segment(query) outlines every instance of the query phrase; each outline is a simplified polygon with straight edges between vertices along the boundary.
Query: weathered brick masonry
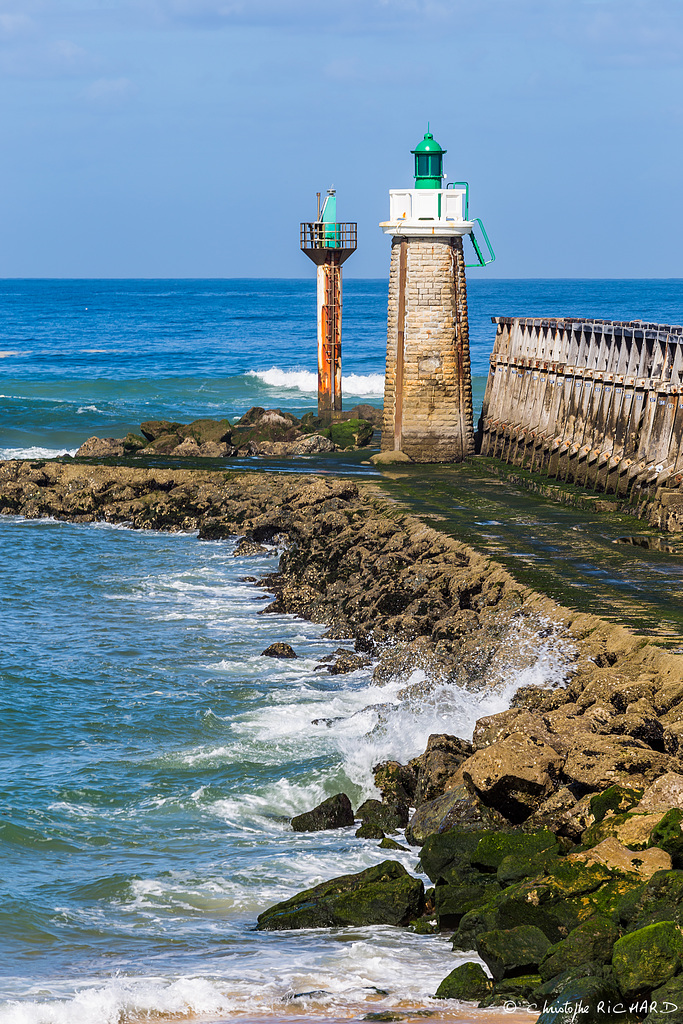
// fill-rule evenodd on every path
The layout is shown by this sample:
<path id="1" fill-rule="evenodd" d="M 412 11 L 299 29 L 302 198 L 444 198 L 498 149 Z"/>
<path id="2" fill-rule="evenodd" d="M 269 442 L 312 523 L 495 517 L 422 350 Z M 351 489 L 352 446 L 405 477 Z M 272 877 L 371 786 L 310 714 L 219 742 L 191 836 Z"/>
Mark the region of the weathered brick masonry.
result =
<path id="1" fill-rule="evenodd" d="M 416 462 L 441 462 L 458 461 L 474 453 L 473 417 L 465 271 L 461 237 L 439 238 L 404 238 L 397 236 L 392 239 L 388 315 L 387 350 L 382 450 L 401 450 Z"/>

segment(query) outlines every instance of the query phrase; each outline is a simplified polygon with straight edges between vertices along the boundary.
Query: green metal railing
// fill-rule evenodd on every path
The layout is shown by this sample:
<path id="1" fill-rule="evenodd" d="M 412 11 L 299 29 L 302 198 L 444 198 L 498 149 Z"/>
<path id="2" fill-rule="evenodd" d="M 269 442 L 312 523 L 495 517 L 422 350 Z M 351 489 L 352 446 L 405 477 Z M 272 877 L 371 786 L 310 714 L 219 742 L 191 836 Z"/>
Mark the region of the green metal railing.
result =
<path id="1" fill-rule="evenodd" d="M 464 202 L 463 217 L 464 221 L 469 219 L 469 183 L 464 181 L 447 183 L 447 189 L 464 188 L 465 192 Z"/>
<path id="2" fill-rule="evenodd" d="M 477 263 L 466 264 L 466 267 L 483 267 L 495 261 L 495 254 L 482 221 L 480 218 L 475 218 L 478 225 L 488 250 L 488 253 L 490 258 L 486 259 L 473 231 L 469 234 L 477 256 Z"/>

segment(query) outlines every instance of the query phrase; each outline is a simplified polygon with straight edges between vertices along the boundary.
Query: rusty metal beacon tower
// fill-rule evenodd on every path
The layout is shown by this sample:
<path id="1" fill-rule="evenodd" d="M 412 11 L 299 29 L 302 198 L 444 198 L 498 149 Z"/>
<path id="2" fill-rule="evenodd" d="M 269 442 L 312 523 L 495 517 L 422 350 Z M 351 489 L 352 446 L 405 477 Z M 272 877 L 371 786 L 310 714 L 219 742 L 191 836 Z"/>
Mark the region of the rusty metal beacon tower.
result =
<path id="1" fill-rule="evenodd" d="M 317 219 L 313 222 L 303 222 L 300 226 L 300 243 L 302 251 L 317 265 L 317 327 L 318 349 L 318 417 L 330 423 L 342 409 L 341 370 L 342 278 L 341 266 L 353 253 L 357 246 L 357 224 L 336 222 L 336 192 L 332 187 L 328 191 L 321 211 L 320 204 L 320 193 L 317 194 L 318 202 Z"/>

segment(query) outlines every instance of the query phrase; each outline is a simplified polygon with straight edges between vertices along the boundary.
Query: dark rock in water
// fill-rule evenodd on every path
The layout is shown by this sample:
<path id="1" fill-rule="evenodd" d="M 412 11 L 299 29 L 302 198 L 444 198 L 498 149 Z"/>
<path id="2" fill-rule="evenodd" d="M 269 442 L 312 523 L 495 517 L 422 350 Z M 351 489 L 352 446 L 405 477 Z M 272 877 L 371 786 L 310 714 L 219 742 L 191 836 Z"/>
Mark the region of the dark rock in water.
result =
<path id="1" fill-rule="evenodd" d="M 626 997 L 631 997 L 662 985 L 680 971 L 681 959 L 683 952 L 683 939 L 680 928 L 672 921 L 662 921 L 626 934 L 614 944 L 612 963 L 619 988 Z"/>
<path id="2" fill-rule="evenodd" d="M 381 428 L 383 420 L 383 410 L 365 403 L 354 406 L 351 410 L 342 414 L 342 418 L 351 420 L 355 419 L 369 421 L 375 428 Z"/>
<path id="3" fill-rule="evenodd" d="M 495 981 L 499 981 L 506 977 L 524 974 L 537 973 L 538 966 L 550 948 L 551 944 L 546 936 L 537 926 L 522 925 L 508 930 L 495 930 L 478 935 L 477 952 L 489 968 Z"/>
<path id="4" fill-rule="evenodd" d="M 238 543 L 233 553 L 233 557 L 250 557 L 268 553 L 268 548 L 251 538 L 244 536 Z"/>
<path id="5" fill-rule="evenodd" d="M 539 972 L 543 981 L 548 981 L 565 971 L 574 969 L 590 962 L 611 963 L 613 947 L 621 932 L 614 922 L 605 917 L 597 916 L 584 922 L 571 931 L 565 940 L 551 946 L 539 965 Z"/>
<path id="6" fill-rule="evenodd" d="M 125 448 L 125 443 L 123 439 L 109 438 L 100 438 L 93 436 L 85 441 L 81 446 L 76 453 L 76 457 L 109 458 L 123 456 Z"/>
<path id="7" fill-rule="evenodd" d="M 356 810 L 356 817 L 364 822 L 370 822 L 380 827 L 385 831 L 393 832 L 407 824 L 409 815 L 408 809 L 405 804 L 386 804 L 374 799 L 368 799 Z"/>
<path id="8" fill-rule="evenodd" d="M 343 926 L 361 926 L 373 924 L 401 925 L 422 914 L 424 907 L 424 889 L 422 881 L 413 877 L 397 862 L 388 860 L 356 874 L 341 876 L 325 882 L 269 909 L 258 917 L 258 930 L 279 930 Z"/>
<path id="9" fill-rule="evenodd" d="M 358 828 L 355 834 L 357 838 L 380 839 L 384 839 L 385 837 L 383 829 L 379 825 L 372 821 L 366 821 Z"/>
<path id="10" fill-rule="evenodd" d="M 577 1024 L 579 1018 L 583 1024 L 602 1024 L 618 1018 L 605 1012 L 608 1007 L 623 1004 L 619 991 L 613 979 L 608 976 L 580 978 L 569 982 L 551 1003 L 541 1005 L 542 1012 L 535 1024 Z M 620 1017 L 632 1023 L 633 1017 Z M 585 1006 L 585 1012 L 578 1013 Z"/>
<path id="11" fill-rule="evenodd" d="M 317 831 L 340 828 L 354 824 L 354 816 L 350 800 L 346 794 L 341 793 L 328 798 L 315 808 L 292 818 L 291 823 L 293 830 L 300 832 Z"/>
<path id="12" fill-rule="evenodd" d="M 157 421 L 147 421 L 141 424 L 141 432 L 148 441 L 154 441 L 163 435 L 178 435 L 179 430 L 183 428 L 184 424 L 163 420 Z"/>
<path id="13" fill-rule="evenodd" d="M 493 985 L 492 981 L 486 974 L 479 963 L 470 962 L 462 964 L 451 972 L 440 984 L 434 998 L 450 999 L 457 999 L 467 1001 L 481 1000 L 491 992 Z"/>
<path id="14" fill-rule="evenodd" d="M 445 793 L 436 799 L 421 805 L 415 812 L 406 830 L 406 840 L 413 845 L 421 845 L 430 834 L 437 832 L 444 832 L 454 828 L 472 830 L 505 829 L 510 827 L 510 823 L 494 809 L 488 807 L 468 790 L 466 786 L 461 785 Z"/>
<path id="15" fill-rule="evenodd" d="M 365 667 L 371 664 L 371 659 L 363 655 L 359 655 L 340 647 L 335 653 L 336 657 L 327 667 L 327 671 L 331 674 L 344 674 L 352 672 Z"/>
<path id="16" fill-rule="evenodd" d="M 266 656 L 281 659 L 295 659 L 298 657 L 296 653 L 290 645 L 284 642 L 276 642 L 272 644 L 262 652 L 262 656 Z"/>
<path id="17" fill-rule="evenodd" d="M 401 845 L 392 839 L 388 837 L 384 837 L 378 845 L 378 848 L 382 849 L 397 850 L 407 852 L 407 848 Z"/>

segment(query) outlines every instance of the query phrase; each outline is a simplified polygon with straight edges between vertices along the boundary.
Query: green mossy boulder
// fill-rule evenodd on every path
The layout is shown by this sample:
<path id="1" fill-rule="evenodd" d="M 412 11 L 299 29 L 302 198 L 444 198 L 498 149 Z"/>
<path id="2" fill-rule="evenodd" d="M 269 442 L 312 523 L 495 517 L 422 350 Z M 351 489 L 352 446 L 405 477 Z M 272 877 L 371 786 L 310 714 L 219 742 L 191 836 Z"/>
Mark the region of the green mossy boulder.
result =
<path id="1" fill-rule="evenodd" d="M 365 823 L 371 823 L 380 827 L 384 832 L 393 832 L 406 824 L 408 819 L 407 808 L 396 805 L 387 805 L 376 799 L 368 799 L 356 810 L 356 817 Z"/>
<path id="2" fill-rule="evenodd" d="M 673 867 L 677 869 L 683 868 L 683 832 L 680 825 L 683 820 L 683 810 L 676 808 L 672 808 L 664 814 L 660 821 L 651 832 L 649 845 L 658 847 L 670 855 Z"/>
<path id="3" fill-rule="evenodd" d="M 178 435 L 178 432 L 184 425 L 180 423 L 163 420 L 158 421 L 147 421 L 142 423 L 140 429 L 142 434 L 149 442 L 154 441 L 164 435 Z"/>
<path id="4" fill-rule="evenodd" d="M 602 821 L 592 824 L 583 834 L 581 838 L 581 849 L 589 849 L 595 847 L 608 838 L 615 838 L 629 849 L 635 851 L 644 850 L 649 846 L 656 845 L 651 838 L 652 834 L 662 817 L 662 812 L 650 812 L 642 813 L 627 812 L 616 814 L 608 814 Z"/>
<path id="5" fill-rule="evenodd" d="M 649 881 L 631 890 L 623 899 L 619 908 L 619 920 L 631 930 L 662 921 L 671 921 L 683 927 L 683 871 L 658 871 Z"/>
<path id="6" fill-rule="evenodd" d="M 435 887 L 435 912 L 440 925 L 445 928 L 456 928 L 465 914 L 489 902 L 500 889 L 497 883 L 481 879 L 483 884 L 440 884 Z"/>
<path id="7" fill-rule="evenodd" d="M 600 916 L 595 916 L 582 923 L 570 932 L 566 939 L 550 947 L 546 955 L 539 965 L 539 972 L 544 982 L 564 972 L 571 970 L 589 962 L 611 962 L 613 945 L 620 936 L 620 930 L 611 919 Z"/>
<path id="8" fill-rule="evenodd" d="M 557 839 L 554 834 L 547 830 L 543 830 L 538 832 L 526 834 L 520 833 L 513 833 L 493 832 L 481 837 L 471 857 L 471 864 L 482 871 L 495 872 L 499 868 L 503 861 L 510 857 L 521 858 L 532 858 L 543 852 L 558 849 Z"/>
<path id="9" fill-rule="evenodd" d="M 388 837 L 384 837 L 378 845 L 379 849 L 384 849 L 395 850 L 407 852 L 409 851 L 406 847 L 402 846 L 394 840 Z"/>
<path id="10" fill-rule="evenodd" d="M 232 436 L 232 429 L 229 420 L 224 418 L 220 420 L 208 419 L 198 419 L 185 426 L 177 428 L 176 432 L 185 438 L 192 438 L 200 445 L 207 442 L 224 443 L 230 443 Z"/>
<path id="11" fill-rule="evenodd" d="M 613 1006 L 623 1006 L 623 1002 L 616 986 L 610 978 L 605 976 L 580 978 L 569 982 L 552 1001 L 543 1001 L 537 1005 L 541 1012 L 536 1024 L 584 1024 L 610 1024 L 614 1021 L 624 1021 L 631 1024 L 633 1018 L 621 1012 L 617 1015 L 611 1012 Z"/>
<path id="12" fill-rule="evenodd" d="M 611 963 L 607 964 L 595 961 L 589 961 L 580 965 L 564 971 L 539 985 L 534 994 L 538 1002 L 551 1002 L 565 990 L 570 984 L 579 979 L 586 978 L 600 978 L 608 980 L 616 992 L 617 988 Z"/>
<path id="13" fill-rule="evenodd" d="M 433 882 L 442 881 L 457 884 L 470 876 L 478 874 L 471 864 L 471 857 L 478 845 L 482 836 L 482 832 L 475 832 L 458 829 L 454 829 L 444 833 L 436 833 L 427 837 L 420 851 L 420 862 L 422 869 Z"/>
<path id="14" fill-rule="evenodd" d="M 178 433 L 165 433 L 160 435 L 148 443 L 142 451 L 146 454 L 166 455 L 171 453 L 183 440 Z"/>
<path id="15" fill-rule="evenodd" d="M 129 432 L 123 440 L 124 451 L 131 453 L 133 453 L 147 446 L 148 440 L 140 434 Z"/>
<path id="16" fill-rule="evenodd" d="M 345 827 L 354 824 L 354 816 L 351 804 L 347 794 L 336 794 L 322 802 L 312 810 L 293 817 L 291 821 L 292 830 L 299 832 L 308 832 Z"/>
<path id="17" fill-rule="evenodd" d="M 371 821 L 364 821 L 354 834 L 359 838 L 376 839 L 385 839 L 384 832 L 379 825 Z"/>
<path id="18" fill-rule="evenodd" d="M 326 429 L 322 431 L 323 435 L 329 437 L 338 448 L 345 448 L 364 447 L 371 443 L 374 431 L 373 425 L 365 420 L 351 419 L 338 423 L 334 423 Z"/>
<path id="19" fill-rule="evenodd" d="M 499 982 L 495 982 L 491 994 L 484 998 L 479 1005 L 483 1008 L 512 1004 L 520 1010 L 525 1009 L 530 999 L 532 999 L 540 981 L 540 977 L 536 974 L 530 974 L 510 978 L 506 978 Z"/>
<path id="20" fill-rule="evenodd" d="M 495 930 L 481 934 L 477 938 L 477 953 L 488 967 L 495 981 L 500 981 L 505 978 L 538 973 L 538 967 L 552 945 L 545 934 L 536 926 L 522 925 L 505 930 Z"/>
<path id="21" fill-rule="evenodd" d="M 631 997 L 649 991 L 662 985 L 680 971 L 683 952 L 683 939 L 680 928 L 673 921 L 662 921 L 626 934 L 614 944 L 612 963 L 619 988 L 625 997 Z"/>
<path id="22" fill-rule="evenodd" d="M 440 984 L 434 998 L 445 999 L 456 999 L 466 1001 L 484 1000 L 491 992 L 494 985 L 487 975 L 479 963 L 469 962 L 456 967 Z"/>
<path id="23" fill-rule="evenodd" d="M 503 888 L 523 879 L 535 877 L 544 873 L 551 868 L 559 856 L 557 847 L 531 856 L 524 856 L 512 854 L 505 857 L 498 867 L 496 874 L 498 882 Z"/>
<path id="24" fill-rule="evenodd" d="M 661 986 L 652 991 L 649 998 L 649 1011 L 643 1024 L 683 1024 L 683 974 L 671 979 Z"/>
<path id="25" fill-rule="evenodd" d="M 643 789 L 630 789 L 614 784 L 601 793 L 595 795 L 590 799 L 589 807 L 597 823 L 601 822 L 610 811 L 616 814 L 628 811 L 638 803 L 643 795 Z"/>
<path id="26" fill-rule="evenodd" d="M 257 930 L 282 930 L 344 926 L 363 926 L 373 924 L 401 925 L 422 915 L 425 901 L 422 881 L 411 876 L 399 862 L 388 860 L 358 873 L 337 877 L 322 883 L 266 910 L 258 919 Z"/>

